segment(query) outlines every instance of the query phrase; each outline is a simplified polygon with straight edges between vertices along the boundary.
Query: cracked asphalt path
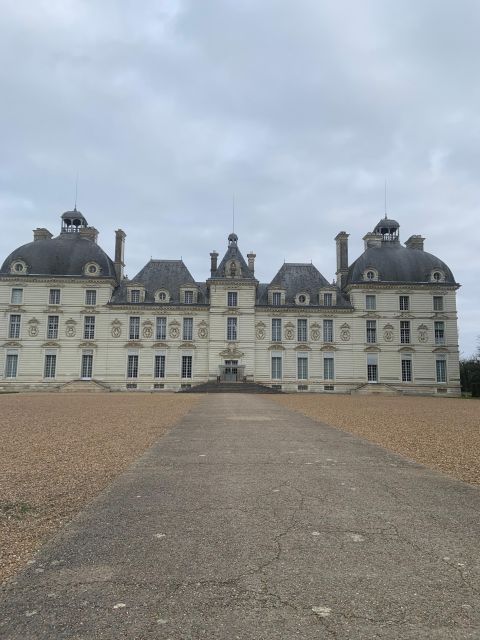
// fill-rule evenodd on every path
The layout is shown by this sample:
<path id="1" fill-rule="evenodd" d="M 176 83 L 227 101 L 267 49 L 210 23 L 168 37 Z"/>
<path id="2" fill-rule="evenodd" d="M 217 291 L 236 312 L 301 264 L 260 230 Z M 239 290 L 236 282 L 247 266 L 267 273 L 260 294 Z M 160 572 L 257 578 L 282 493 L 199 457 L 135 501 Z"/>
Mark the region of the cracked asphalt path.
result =
<path id="1" fill-rule="evenodd" d="M 418 465 L 353 436 L 290 411 L 260 395 L 216 394 L 205 396 L 193 410 L 40 551 L 33 563 L 3 588 L 0 609 L 0 637 L 9 640 L 68 639 L 255 640 L 286 639 L 453 639 L 480 638 L 479 490 Z"/>

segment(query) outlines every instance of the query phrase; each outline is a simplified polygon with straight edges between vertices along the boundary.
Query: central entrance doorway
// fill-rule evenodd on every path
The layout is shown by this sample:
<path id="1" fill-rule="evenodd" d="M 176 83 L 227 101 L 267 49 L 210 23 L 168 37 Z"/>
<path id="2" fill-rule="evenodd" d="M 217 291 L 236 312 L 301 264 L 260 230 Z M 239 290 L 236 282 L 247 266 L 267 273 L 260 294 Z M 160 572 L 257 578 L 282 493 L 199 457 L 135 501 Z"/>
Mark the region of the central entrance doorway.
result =
<path id="1" fill-rule="evenodd" d="M 227 382 L 237 382 L 238 378 L 238 360 L 225 360 L 224 373 L 223 379 Z"/>

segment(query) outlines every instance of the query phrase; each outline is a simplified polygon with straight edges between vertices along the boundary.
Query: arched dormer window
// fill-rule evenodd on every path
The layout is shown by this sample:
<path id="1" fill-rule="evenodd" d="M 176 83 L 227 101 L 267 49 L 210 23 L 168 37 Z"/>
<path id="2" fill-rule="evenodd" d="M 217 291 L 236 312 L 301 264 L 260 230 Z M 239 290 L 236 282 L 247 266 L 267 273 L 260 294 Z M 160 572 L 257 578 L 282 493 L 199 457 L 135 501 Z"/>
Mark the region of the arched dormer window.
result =
<path id="1" fill-rule="evenodd" d="M 368 282 L 369 281 L 378 281 L 379 277 L 378 276 L 378 272 L 375 268 L 369 267 L 364 271 L 363 275 L 363 279 Z"/>
<path id="2" fill-rule="evenodd" d="M 434 269 L 431 274 L 430 279 L 433 282 L 445 282 L 445 274 L 442 270 L 438 269 Z"/>
<path id="3" fill-rule="evenodd" d="M 310 301 L 310 297 L 308 293 L 304 292 L 301 292 L 296 295 L 295 300 L 295 304 L 303 306 L 308 305 Z"/>

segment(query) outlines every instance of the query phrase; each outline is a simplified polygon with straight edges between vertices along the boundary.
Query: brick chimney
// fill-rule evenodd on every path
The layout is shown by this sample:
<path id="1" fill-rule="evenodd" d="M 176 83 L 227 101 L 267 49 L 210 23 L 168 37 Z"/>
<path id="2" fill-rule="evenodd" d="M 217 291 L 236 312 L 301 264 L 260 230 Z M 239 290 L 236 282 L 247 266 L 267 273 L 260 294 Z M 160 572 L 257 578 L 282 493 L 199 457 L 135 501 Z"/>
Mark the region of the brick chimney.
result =
<path id="1" fill-rule="evenodd" d="M 424 238 L 420 235 L 413 235 L 405 242 L 405 246 L 410 249 L 414 249 L 423 251 L 424 249 L 424 242 L 425 238 Z"/>
<path id="2" fill-rule="evenodd" d="M 250 271 L 254 274 L 254 271 L 256 254 L 252 252 L 251 251 L 248 255 L 247 253 L 248 263 L 248 267 Z"/>
<path id="3" fill-rule="evenodd" d="M 337 270 L 336 273 L 338 287 L 341 288 L 345 285 L 345 279 L 348 273 L 348 239 L 349 235 L 344 231 L 340 231 L 335 238 L 336 244 Z"/>
<path id="4" fill-rule="evenodd" d="M 119 282 L 124 279 L 124 255 L 125 241 L 126 235 L 124 231 L 118 228 L 115 233 L 115 258 L 114 263 L 116 275 Z"/>
<path id="5" fill-rule="evenodd" d="M 210 253 L 211 261 L 211 275 L 213 276 L 214 274 L 217 270 L 217 261 L 219 253 L 215 251 L 215 250 Z"/>
<path id="6" fill-rule="evenodd" d="M 45 228 L 38 228 L 34 230 L 33 231 L 34 241 L 45 240 L 51 239 L 54 235 Z"/>

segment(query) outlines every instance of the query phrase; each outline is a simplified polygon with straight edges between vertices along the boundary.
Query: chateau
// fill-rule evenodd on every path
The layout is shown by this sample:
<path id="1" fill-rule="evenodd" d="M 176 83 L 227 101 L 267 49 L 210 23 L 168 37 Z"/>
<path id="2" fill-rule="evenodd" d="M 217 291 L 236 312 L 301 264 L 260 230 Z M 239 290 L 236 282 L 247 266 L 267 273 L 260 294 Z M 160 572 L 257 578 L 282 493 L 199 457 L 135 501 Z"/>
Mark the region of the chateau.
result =
<path id="1" fill-rule="evenodd" d="M 178 390 L 209 381 L 253 381 L 287 391 L 304 391 L 326 393 L 353 393 L 460 394 L 456 302 L 457 284 L 448 265 L 424 250 L 424 238 L 416 234 L 401 245 L 397 221 L 384 218 L 364 238 L 365 250 L 353 263 L 348 262 L 348 234 L 342 231 L 336 237 L 336 282 L 331 285 L 311 263 L 284 263 L 270 283 L 260 283 L 255 276 L 255 254 L 241 255 L 237 235 L 231 234 L 222 260 L 216 252 L 210 253 L 211 276 L 204 282 L 196 282 L 182 260 L 150 260 L 132 280 L 124 277 L 125 232 L 117 229 L 114 261 L 97 244 L 98 231 L 76 209 L 61 215 L 61 233 L 55 238 L 46 228 L 35 229 L 33 241 L 14 250 L 5 260 L 0 271 L 1 339 L 0 390 L 62 390 L 87 389 Z"/>

